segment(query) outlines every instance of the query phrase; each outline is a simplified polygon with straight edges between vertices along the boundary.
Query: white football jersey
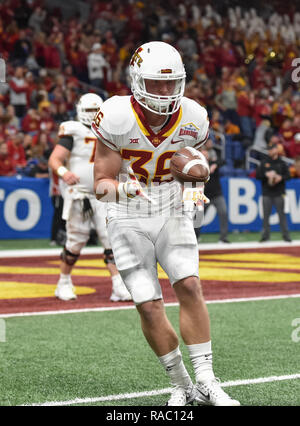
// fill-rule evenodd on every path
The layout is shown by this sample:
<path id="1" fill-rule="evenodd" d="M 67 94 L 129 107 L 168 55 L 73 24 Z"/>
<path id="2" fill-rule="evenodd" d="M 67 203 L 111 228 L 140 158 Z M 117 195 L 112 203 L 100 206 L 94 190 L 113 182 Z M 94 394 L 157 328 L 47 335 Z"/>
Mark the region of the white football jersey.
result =
<path id="1" fill-rule="evenodd" d="M 136 197 L 128 201 L 120 201 L 117 207 L 116 203 L 109 203 L 109 210 L 112 216 L 118 215 L 124 217 L 128 215 L 144 216 L 162 214 L 171 214 L 182 205 L 182 198 L 181 187 L 173 178 L 170 172 L 170 160 L 172 156 L 178 149 L 188 146 L 198 148 L 207 140 L 209 124 L 207 112 L 202 106 L 190 99 L 183 97 L 180 109 L 170 117 L 166 123 L 158 133 L 154 132 L 146 122 L 141 107 L 132 96 L 114 96 L 103 103 L 92 124 L 92 132 L 106 145 L 113 150 L 119 151 L 123 160 L 119 180 L 126 180 L 126 174 L 127 166 L 131 166 L 135 174 L 148 193 L 156 202 L 155 207 L 140 197 Z"/>
<path id="2" fill-rule="evenodd" d="M 59 128 L 58 135 L 60 138 L 64 137 L 68 138 L 69 137 L 72 142 L 70 153 L 70 157 L 67 166 L 70 171 L 74 173 L 80 178 L 80 182 L 72 187 L 75 188 L 81 192 L 86 192 L 94 194 L 93 184 L 94 180 L 93 174 L 95 150 L 97 139 L 89 128 L 80 122 L 78 121 L 65 121 L 67 122 L 62 122 Z"/>

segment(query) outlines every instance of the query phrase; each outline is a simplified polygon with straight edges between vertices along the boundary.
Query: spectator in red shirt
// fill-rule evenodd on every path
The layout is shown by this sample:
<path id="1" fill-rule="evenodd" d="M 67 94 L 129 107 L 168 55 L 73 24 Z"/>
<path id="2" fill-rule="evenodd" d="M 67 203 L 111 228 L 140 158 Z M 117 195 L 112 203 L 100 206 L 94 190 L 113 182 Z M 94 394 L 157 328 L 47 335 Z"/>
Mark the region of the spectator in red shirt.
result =
<path id="1" fill-rule="evenodd" d="M 60 70 L 61 66 L 61 59 L 59 50 L 56 45 L 55 42 L 55 34 L 52 34 L 48 40 L 46 42 L 46 46 L 44 47 L 45 67 L 54 70 Z"/>
<path id="2" fill-rule="evenodd" d="M 15 164 L 8 152 L 8 148 L 6 143 L 1 143 L 0 146 L 0 176 L 14 176 L 16 173 L 16 169 Z"/>
<path id="3" fill-rule="evenodd" d="M 269 90 L 267 89 L 262 89 L 258 94 L 255 99 L 255 101 L 253 109 L 253 115 L 255 122 L 257 128 L 266 117 L 271 117 L 271 111 Z"/>
<path id="4" fill-rule="evenodd" d="M 251 84 L 253 89 L 263 89 L 265 86 L 265 79 L 264 66 L 264 62 L 262 58 L 257 58 L 256 63 L 256 65 L 252 73 L 250 78 L 251 80 Z"/>
<path id="5" fill-rule="evenodd" d="M 236 53 L 234 48 L 229 41 L 224 41 L 222 46 L 220 50 L 220 57 L 219 55 L 220 66 L 223 67 L 234 68 L 238 66 L 238 61 Z"/>
<path id="6" fill-rule="evenodd" d="M 215 47 L 209 43 L 207 44 L 209 45 L 204 45 L 202 49 L 201 56 L 206 74 L 212 77 L 216 77 L 217 67 L 217 60 L 215 54 Z"/>
<path id="7" fill-rule="evenodd" d="M 300 132 L 298 133 L 296 133 L 289 146 L 288 154 L 290 158 L 295 158 L 299 156 L 300 156 Z"/>
<path id="8" fill-rule="evenodd" d="M 22 144 L 24 135 L 22 134 L 24 133 L 19 132 L 8 141 L 7 144 L 8 153 L 10 157 L 13 161 L 16 167 L 25 167 L 27 163 L 26 158 L 25 152 L 24 148 Z"/>
<path id="9" fill-rule="evenodd" d="M 43 32 L 39 32 L 34 34 L 33 45 L 34 54 L 36 59 L 39 66 L 44 67 L 45 67 L 45 50 L 46 38 L 46 34 Z"/>
<path id="10" fill-rule="evenodd" d="M 39 130 L 40 128 L 40 124 L 41 120 L 40 116 L 36 110 L 34 109 L 29 109 L 22 121 L 22 130 L 26 133 L 28 133 L 32 135 L 36 134 Z"/>
<path id="11" fill-rule="evenodd" d="M 17 24 L 15 20 L 11 20 L 13 21 L 8 25 L 6 27 L 4 34 L 3 34 L 5 49 L 8 52 L 12 52 L 14 44 L 18 40 L 19 36 L 19 30 Z"/>
<path id="12" fill-rule="evenodd" d="M 49 134 L 50 136 L 51 132 L 54 132 L 56 127 L 56 124 L 54 120 L 51 115 L 50 108 L 48 107 L 43 107 L 40 114 L 41 116 L 40 126 L 40 130 Z"/>
<path id="13" fill-rule="evenodd" d="M 296 114 L 298 115 L 295 115 L 293 119 L 292 126 L 294 134 L 299 133 L 300 133 L 300 114 Z"/>

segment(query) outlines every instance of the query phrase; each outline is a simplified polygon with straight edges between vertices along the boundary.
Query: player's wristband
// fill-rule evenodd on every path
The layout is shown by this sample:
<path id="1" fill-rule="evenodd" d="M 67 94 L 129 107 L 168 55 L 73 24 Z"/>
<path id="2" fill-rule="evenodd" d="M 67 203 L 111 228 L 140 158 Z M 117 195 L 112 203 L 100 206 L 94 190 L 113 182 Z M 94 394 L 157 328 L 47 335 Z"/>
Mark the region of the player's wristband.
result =
<path id="1" fill-rule="evenodd" d="M 66 167 L 62 166 L 58 167 L 58 168 L 56 172 L 58 176 L 63 177 L 66 172 L 68 172 L 68 169 Z"/>
<path id="2" fill-rule="evenodd" d="M 137 184 L 131 184 L 133 183 L 128 184 L 128 182 L 122 182 L 124 183 L 119 183 L 118 188 L 118 190 L 119 198 L 123 199 L 134 198 L 137 194 L 138 196 L 138 189 L 139 185 Z"/>
<path id="3" fill-rule="evenodd" d="M 119 198 L 124 199 L 132 197 L 131 195 L 127 193 L 127 187 L 126 183 L 122 182 L 124 183 L 119 183 L 118 188 L 118 190 Z"/>

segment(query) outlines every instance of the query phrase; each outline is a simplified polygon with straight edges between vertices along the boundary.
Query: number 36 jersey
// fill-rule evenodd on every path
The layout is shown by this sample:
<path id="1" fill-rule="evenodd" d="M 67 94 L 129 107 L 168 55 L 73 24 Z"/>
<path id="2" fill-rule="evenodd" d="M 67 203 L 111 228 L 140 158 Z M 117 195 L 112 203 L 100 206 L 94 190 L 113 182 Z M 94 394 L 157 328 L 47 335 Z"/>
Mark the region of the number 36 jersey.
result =
<path id="1" fill-rule="evenodd" d="M 65 121 L 60 124 L 58 133 L 59 139 L 58 143 L 70 151 L 70 155 L 67 166 L 69 170 L 77 175 L 80 179 L 79 183 L 73 186 L 73 188 L 81 192 L 86 192 L 94 194 L 93 183 L 93 174 L 95 150 L 97 139 L 92 132 L 90 128 L 78 121 Z"/>
<path id="2" fill-rule="evenodd" d="M 206 110 L 193 100 L 183 96 L 180 109 L 170 117 L 166 116 L 166 121 L 161 129 L 151 128 L 147 123 L 140 106 L 132 96 L 114 96 L 103 103 L 92 124 L 92 131 L 101 141 L 111 149 L 119 152 L 123 160 L 119 179 L 126 175 L 127 166 L 130 165 L 142 185 L 147 187 L 148 194 L 157 201 L 160 209 L 169 208 L 171 203 L 181 202 L 181 190 L 179 184 L 175 182 L 170 172 L 170 160 L 172 156 L 178 149 L 188 146 L 198 148 L 205 143 L 208 136 L 209 123 Z M 142 212 L 140 208 L 138 213 L 131 199 L 129 207 L 124 205 L 124 211 L 129 208 L 133 214 L 134 209 L 139 216 Z M 159 214 L 156 210 L 153 214 Z M 137 202 L 142 201 L 133 199 Z"/>

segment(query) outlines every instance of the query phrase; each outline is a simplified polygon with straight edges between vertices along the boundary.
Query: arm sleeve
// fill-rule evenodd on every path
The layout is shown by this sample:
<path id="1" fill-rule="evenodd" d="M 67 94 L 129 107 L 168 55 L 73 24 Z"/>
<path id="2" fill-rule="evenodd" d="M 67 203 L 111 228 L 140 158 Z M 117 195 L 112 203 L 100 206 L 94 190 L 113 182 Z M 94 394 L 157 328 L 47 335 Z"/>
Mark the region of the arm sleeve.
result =
<path id="1" fill-rule="evenodd" d="M 72 151 L 73 145 L 73 137 L 69 135 L 65 135 L 60 137 L 58 142 L 57 144 L 62 146 L 69 150 L 70 151 Z"/>

